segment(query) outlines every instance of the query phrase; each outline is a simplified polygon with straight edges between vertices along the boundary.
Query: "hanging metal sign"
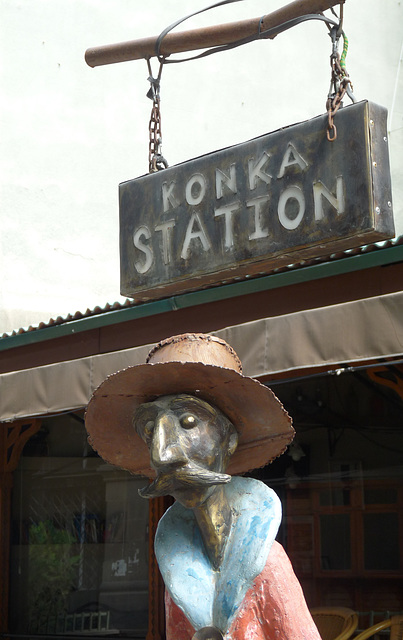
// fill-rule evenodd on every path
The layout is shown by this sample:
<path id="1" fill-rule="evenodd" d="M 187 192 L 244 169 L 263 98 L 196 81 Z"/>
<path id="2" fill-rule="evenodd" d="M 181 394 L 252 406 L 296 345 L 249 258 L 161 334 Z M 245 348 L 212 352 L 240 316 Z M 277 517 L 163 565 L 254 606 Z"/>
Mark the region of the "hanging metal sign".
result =
<path id="1" fill-rule="evenodd" d="M 121 294 L 140 300 L 158 298 L 267 273 L 278 267 L 325 255 L 393 237 L 394 232 L 385 109 L 366 100 L 339 110 L 336 117 L 338 136 L 332 143 L 327 140 L 327 115 L 285 128 L 249 141 L 121 184 L 119 188 L 120 205 Z"/>

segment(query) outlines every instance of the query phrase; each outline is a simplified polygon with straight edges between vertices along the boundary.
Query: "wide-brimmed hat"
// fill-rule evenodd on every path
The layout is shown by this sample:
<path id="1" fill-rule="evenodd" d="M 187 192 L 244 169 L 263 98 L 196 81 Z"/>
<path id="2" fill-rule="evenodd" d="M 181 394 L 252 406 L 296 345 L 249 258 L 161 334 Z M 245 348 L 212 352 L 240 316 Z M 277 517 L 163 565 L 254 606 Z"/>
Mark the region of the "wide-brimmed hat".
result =
<path id="1" fill-rule="evenodd" d="M 213 336 L 202 334 L 184 334 L 163 340 L 151 350 L 145 364 L 129 367 L 107 377 L 94 392 L 87 408 L 85 422 L 90 444 L 105 460 L 132 473 L 154 477 L 156 472 L 151 468 L 148 448 L 135 431 L 132 422 L 134 412 L 139 405 L 165 395 L 188 394 L 198 397 L 219 408 L 234 425 L 238 432 L 238 446 L 230 461 L 227 471 L 231 474 L 238 474 L 263 466 L 284 452 L 294 435 L 291 419 L 274 393 L 256 380 L 242 375 L 242 365 L 236 353 L 225 341 Z"/>

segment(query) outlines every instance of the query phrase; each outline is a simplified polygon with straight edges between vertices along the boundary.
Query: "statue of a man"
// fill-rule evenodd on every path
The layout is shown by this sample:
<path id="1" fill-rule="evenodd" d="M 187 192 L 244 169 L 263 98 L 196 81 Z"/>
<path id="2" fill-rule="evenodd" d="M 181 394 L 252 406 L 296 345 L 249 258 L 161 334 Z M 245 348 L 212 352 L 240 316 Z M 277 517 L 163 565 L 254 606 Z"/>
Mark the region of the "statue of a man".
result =
<path id="1" fill-rule="evenodd" d="M 281 504 L 275 493 L 262 482 L 250 478 L 234 477 L 225 472 L 240 473 L 265 465 L 284 451 L 294 434 L 289 416 L 273 393 L 255 380 L 242 375 L 241 364 L 234 350 L 222 340 L 202 334 L 184 334 L 161 342 L 150 352 L 147 363 L 126 369 L 107 378 L 94 393 L 87 410 L 86 423 L 91 444 L 108 461 L 136 473 L 142 473 L 154 479 L 139 493 L 148 498 L 171 494 L 176 501 L 160 520 L 155 541 L 155 551 L 166 588 L 167 640 L 321 640 L 308 610 L 300 586 L 285 552 L 275 539 L 281 519 Z"/>

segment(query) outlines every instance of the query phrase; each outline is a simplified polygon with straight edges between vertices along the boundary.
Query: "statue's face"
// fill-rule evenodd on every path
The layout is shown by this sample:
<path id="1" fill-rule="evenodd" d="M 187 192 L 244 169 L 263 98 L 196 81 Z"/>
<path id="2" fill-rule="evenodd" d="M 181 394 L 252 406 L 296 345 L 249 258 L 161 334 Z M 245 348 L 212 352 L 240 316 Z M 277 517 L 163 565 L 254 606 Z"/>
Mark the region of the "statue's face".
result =
<path id="1" fill-rule="evenodd" d="M 195 506 L 205 501 L 213 491 L 215 486 L 229 481 L 230 477 L 223 473 L 230 457 L 235 450 L 237 442 L 237 434 L 232 424 L 221 411 L 204 401 L 189 395 L 182 394 L 174 396 L 163 396 L 152 402 L 143 404 L 136 410 L 133 421 L 136 431 L 146 443 L 150 452 L 151 464 L 157 474 L 157 479 L 141 493 L 146 497 L 170 494 L 186 506 Z"/>

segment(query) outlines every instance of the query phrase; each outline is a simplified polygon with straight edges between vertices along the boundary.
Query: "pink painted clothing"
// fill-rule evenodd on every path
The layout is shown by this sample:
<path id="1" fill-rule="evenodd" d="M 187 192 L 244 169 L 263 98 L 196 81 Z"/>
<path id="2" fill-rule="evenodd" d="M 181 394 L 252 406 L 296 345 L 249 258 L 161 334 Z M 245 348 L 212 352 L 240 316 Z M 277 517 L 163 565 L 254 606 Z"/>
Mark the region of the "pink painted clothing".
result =
<path id="1" fill-rule="evenodd" d="M 319 633 L 308 610 L 302 590 L 283 547 L 275 541 L 271 549 L 264 569 L 255 579 L 252 586 L 248 591 L 228 632 L 225 636 L 225 640 L 321 640 Z M 195 631 L 183 612 L 173 601 L 166 590 L 165 602 L 166 606 L 166 640 L 191 640 Z"/>

